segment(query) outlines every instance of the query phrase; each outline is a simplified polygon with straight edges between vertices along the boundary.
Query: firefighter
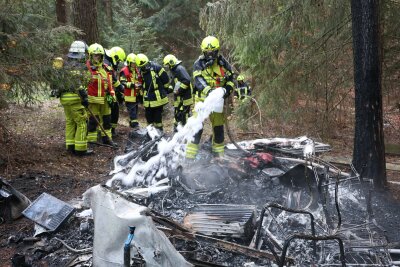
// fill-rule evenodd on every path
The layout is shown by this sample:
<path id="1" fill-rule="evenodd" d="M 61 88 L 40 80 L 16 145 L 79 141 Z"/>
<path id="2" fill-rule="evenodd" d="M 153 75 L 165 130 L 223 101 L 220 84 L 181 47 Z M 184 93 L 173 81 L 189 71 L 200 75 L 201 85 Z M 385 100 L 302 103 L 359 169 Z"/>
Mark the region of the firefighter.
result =
<path id="1" fill-rule="evenodd" d="M 84 156 L 93 154 L 92 150 L 88 149 L 87 140 L 87 113 L 85 107 L 88 107 L 88 96 L 86 91 L 82 86 L 83 81 L 84 83 L 83 75 L 85 68 L 84 62 L 87 51 L 87 45 L 82 41 L 74 41 L 71 46 L 67 55 L 68 59 L 65 65 L 62 58 L 56 58 L 53 62 L 53 67 L 55 71 L 57 79 L 52 82 L 52 94 L 55 96 L 60 97 L 60 102 L 64 109 L 66 125 L 65 128 L 65 141 L 67 150 L 73 154 L 79 156 Z"/>
<path id="2" fill-rule="evenodd" d="M 213 36 L 208 36 L 201 42 L 201 49 L 203 53 L 194 64 L 193 69 L 193 73 L 196 98 L 196 101 L 204 101 L 211 91 L 218 87 L 223 87 L 225 91 L 224 98 L 228 97 L 234 88 L 233 77 L 233 72 L 231 66 L 223 56 L 219 54 L 220 45 L 218 39 Z M 209 117 L 211 121 L 213 133 L 212 138 L 212 150 L 215 157 L 221 157 L 224 153 L 224 113 L 212 112 Z M 195 134 L 193 142 L 189 142 L 186 147 L 186 159 L 195 159 L 198 152 L 200 140 L 203 131 L 202 129 L 197 133 Z"/>
<path id="3" fill-rule="evenodd" d="M 102 136 L 102 143 L 114 146 L 117 145 L 112 141 L 111 128 L 111 110 L 110 105 L 115 99 L 115 92 L 113 88 L 113 80 L 112 73 L 108 72 L 108 67 L 104 62 L 104 49 L 100 44 L 94 43 L 88 49 L 89 55 L 89 59 L 86 63 L 88 69 L 91 77 L 87 87 L 89 107 L 88 108 L 91 113 L 89 118 L 88 127 L 88 142 L 97 142 L 97 129 L 99 121 L 102 121 L 103 128 L 105 132 Z"/>
<path id="4" fill-rule="evenodd" d="M 154 62 L 149 61 L 148 57 L 143 54 L 138 54 L 136 57 L 136 66 L 138 67 L 143 80 L 143 105 L 145 109 L 145 117 L 148 124 L 152 124 L 153 126 L 163 132 L 162 114 L 163 110 L 163 106 L 168 103 L 167 90 L 169 83 L 169 78 L 167 72 L 158 64 Z"/>
<path id="5" fill-rule="evenodd" d="M 251 96 L 251 87 L 244 81 L 244 77 L 243 75 L 239 75 L 237 78 L 237 86 L 235 89 L 235 95 L 239 100 L 243 102 L 244 100 L 250 96 Z"/>
<path id="6" fill-rule="evenodd" d="M 189 116 L 191 105 L 193 104 L 192 89 L 191 78 L 186 69 L 177 58 L 173 55 L 170 54 L 164 57 L 163 64 L 166 69 L 169 69 L 172 75 L 173 86 L 174 100 L 174 115 L 175 119 L 174 126 L 174 130 L 176 133 L 178 124 L 185 125 L 187 120 Z"/>
<path id="7" fill-rule="evenodd" d="M 139 70 L 136 66 L 136 61 L 135 63 L 136 55 L 132 53 L 127 56 L 126 60 L 127 66 L 121 69 L 120 76 L 120 81 L 124 88 L 124 96 L 125 104 L 127 108 L 129 116 L 129 124 L 131 128 L 139 127 L 139 123 L 137 118 L 138 106 L 137 100 L 137 96 L 141 94 L 141 90 L 143 82 L 142 77 Z"/>
<path id="8" fill-rule="evenodd" d="M 117 101 L 110 103 L 111 111 L 111 117 L 112 135 L 116 137 L 116 128 L 118 124 L 119 116 L 119 105 L 123 104 L 124 98 L 123 96 L 124 92 L 124 88 L 120 83 L 118 75 L 119 73 L 119 69 L 118 67 L 120 62 L 124 62 L 126 57 L 124 50 L 120 47 L 113 47 L 109 50 L 105 51 L 104 59 L 104 63 L 108 65 L 108 69 L 112 74 L 112 78 L 114 89 L 115 87 L 116 99 Z"/>

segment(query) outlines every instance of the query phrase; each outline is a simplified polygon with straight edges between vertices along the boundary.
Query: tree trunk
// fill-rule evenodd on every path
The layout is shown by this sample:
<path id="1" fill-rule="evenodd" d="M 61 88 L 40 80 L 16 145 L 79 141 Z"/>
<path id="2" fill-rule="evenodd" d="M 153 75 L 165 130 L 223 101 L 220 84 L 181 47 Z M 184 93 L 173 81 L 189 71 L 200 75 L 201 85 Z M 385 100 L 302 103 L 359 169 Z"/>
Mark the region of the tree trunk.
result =
<path id="1" fill-rule="evenodd" d="M 379 0 L 351 0 L 353 43 L 354 71 L 355 93 L 355 131 L 353 157 L 353 163 L 356 169 L 362 177 L 373 179 L 376 187 L 383 188 L 386 184 L 385 151 L 384 142 L 382 104 L 381 77 L 380 37 L 379 16 Z"/>
<path id="2" fill-rule="evenodd" d="M 79 39 L 83 39 L 89 45 L 99 41 L 99 32 L 97 22 L 97 15 L 96 0 L 74 0 L 73 4 L 73 8 L 74 26 L 82 30 L 84 35 L 79 37 Z"/>
<path id="3" fill-rule="evenodd" d="M 103 0 L 103 5 L 105 9 L 107 20 L 108 23 L 110 27 L 113 27 L 113 17 L 112 13 L 113 15 L 112 8 L 112 1 L 110 0 Z"/>
<path id="4" fill-rule="evenodd" d="M 57 23 L 61 25 L 63 25 L 67 24 L 66 2 L 65 0 L 56 0 L 56 7 Z"/>

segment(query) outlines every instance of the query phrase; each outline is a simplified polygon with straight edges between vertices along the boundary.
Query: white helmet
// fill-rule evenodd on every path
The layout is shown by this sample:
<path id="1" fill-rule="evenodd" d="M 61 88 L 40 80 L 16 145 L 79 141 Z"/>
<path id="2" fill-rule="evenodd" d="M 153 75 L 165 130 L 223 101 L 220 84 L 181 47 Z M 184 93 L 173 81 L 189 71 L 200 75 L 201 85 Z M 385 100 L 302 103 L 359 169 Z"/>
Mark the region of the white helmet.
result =
<path id="1" fill-rule="evenodd" d="M 88 47 L 86 43 L 82 41 L 74 41 L 71 45 L 69 51 L 70 52 L 66 55 L 70 58 L 78 59 L 82 59 L 85 58 L 85 55 L 88 49 Z"/>

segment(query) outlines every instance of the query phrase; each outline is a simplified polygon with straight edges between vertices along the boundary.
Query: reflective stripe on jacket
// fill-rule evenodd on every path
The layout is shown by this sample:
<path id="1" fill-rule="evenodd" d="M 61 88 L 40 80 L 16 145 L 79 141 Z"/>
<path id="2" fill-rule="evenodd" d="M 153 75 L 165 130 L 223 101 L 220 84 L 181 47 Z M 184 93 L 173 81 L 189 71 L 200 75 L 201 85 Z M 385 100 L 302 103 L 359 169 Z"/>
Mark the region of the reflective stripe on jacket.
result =
<path id="1" fill-rule="evenodd" d="M 97 67 L 90 65 L 90 61 L 87 61 L 87 66 L 90 73 L 91 74 L 91 78 L 87 88 L 88 93 L 88 97 L 89 103 L 104 104 L 105 102 L 105 97 L 107 92 L 113 95 L 115 94 L 112 85 L 112 75 L 107 70 L 107 66 L 103 64 L 101 67 Z"/>
<path id="2" fill-rule="evenodd" d="M 169 83 L 169 79 L 168 75 L 165 71 L 159 64 L 150 61 L 150 70 L 143 72 L 141 72 L 143 80 L 143 92 L 144 94 L 143 99 L 143 103 L 144 107 L 157 107 L 162 106 L 168 103 L 167 93 L 165 88 Z"/>
<path id="3" fill-rule="evenodd" d="M 125 66 L 121 71 L 120 76 L 120 80 L 123 85 L 124 83 L 124 98 L 126 102 L 136 102 L 136 96 L 140 94 L 140 88 L 136 87 L 136 83 L 143 83 L 141 75 L 137 68 L 135 68 L 135 73 L 133 76 L 133 71 L 132 73 L 128 66 Z"/>
<path id="4" fill-rule="evenodd" d="M 180 89 L 181 93 L 178 95 L 174 95 L 174 107 L 178 107 L 182 101 L 183 106 L 187 106 L 192 105 L 194 101 L 192 96 L 193 90 L 190 76 L 185 68 L 185 67 L 180 64 L 178 64 L 171 69 L 171 73 L 173 74 L 173 78 L 174 84 L 180 82 Z"/>
<path id="5" fill-rule="evenodd" d="M 235 87 L 233 81 L 233 73 L 231 67 L 227 61 L 220 55 L 210 66 L 206 66 L 206 60 L 203 55 L 194 63 L 193 72 L 195 89 L 196 93 L 196 99 L 203 102 L 209 91 L 217 87 L 231 87 L 232 90 Z"/>

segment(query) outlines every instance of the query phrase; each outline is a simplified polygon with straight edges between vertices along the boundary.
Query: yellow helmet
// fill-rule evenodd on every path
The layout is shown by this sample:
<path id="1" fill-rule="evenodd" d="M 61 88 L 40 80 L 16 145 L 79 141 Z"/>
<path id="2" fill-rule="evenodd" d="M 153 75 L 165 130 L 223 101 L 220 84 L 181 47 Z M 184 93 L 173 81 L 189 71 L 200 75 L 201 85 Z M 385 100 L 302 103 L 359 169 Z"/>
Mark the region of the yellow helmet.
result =
<path id="1" fill-rule="evenodd" d="M 134 53 L 130 53 L 130 55 L 129 53 L 126 59 L 126 62 L 128 66 L 129 67 L 131 63 L 132 63 L 136 64 L 135 59 L 136 59 L 136 55 Z"/>
<path id="2" fill-rule="evenodd" d="M 149 60 L 147 56 L 143 54 L 137 54 L 137 55 L 135 60 L 137 67 L 141 68 L 148 64 L 149 62 Z"/>
<path id="3" fill-rule="evenodd" d="M 206 36 L 208 37 L 204 38 L 201 44 L 201 50 L 204 52 L 216 51 L 220 49 L 220 46 L 219 41 L 216 37 L 212 36 Z"/>
<path id="4" fill-rule="evenodd" d="M 104 48 L 99 44 L 95 43 L 95 44 L 90 45 L 88 49 L 89 57 L 90 62 L 95 66 L 101 66 L 103 62 L 104 56 Z M 95 55 L 101 55 L 101 56 L 100 60 L 96 60 L 96 62 L 93 57 Z"/>
<path id="5" fill-rule="evenodd" d="M 243 75 L 239 75 L 237 78 L 237 81 L 244 81 L 244 76 Z"/>
<path id="6" fill-rule="evenodd" d="M 180 63 L 181 63 L 181 61 L 177 59 L 174 55 L 170 54 L 168 54 L 168 55 L 164 57 L 163 61 L 163 65 L 166 67 L 172 68 Z"/>
<path id="7" fill-rule="evenodd" d="M 89 55 L 98 54 L 104 55 L 104 48 L 99 44 L 95 43 L 91 45 L 90 45 L 88 49 L 88 51 Z"/>
<path id="8" fill-rule="evenodd" d="M 56 57 L 58 58 L 54 58 L 52 63 L 53 69 L 61 69 L 63 68 L 64 60 L 60 57 Z"/>
<path id="9" fill-rule="evenodd" d="M 113 60 L 113 63 L 116 64 L 119 62 L 121 62 L 125 61 L 126 55 L 124 51 L 121 47 L 113 47 L 112 46 L 110 55 Z"/>

